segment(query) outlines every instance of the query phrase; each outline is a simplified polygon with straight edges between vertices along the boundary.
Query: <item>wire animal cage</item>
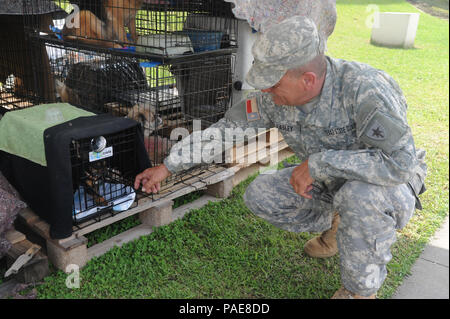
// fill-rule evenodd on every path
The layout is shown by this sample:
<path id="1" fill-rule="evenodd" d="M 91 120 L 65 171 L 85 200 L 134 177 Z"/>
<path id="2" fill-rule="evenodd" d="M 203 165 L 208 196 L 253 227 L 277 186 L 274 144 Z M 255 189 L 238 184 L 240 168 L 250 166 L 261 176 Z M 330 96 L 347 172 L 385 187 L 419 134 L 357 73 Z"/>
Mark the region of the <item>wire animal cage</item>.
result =
<path id="1" fill-rule="evenodd" d="M 145 150 L 142 132 L 138 124 L 133 120 L 115 117 L 108 114 L 91 116 L 83 116 L 46 128 L 43 132 L 44 146 L 33 153 L 27 153 L 18 148 L 8 148 L 0 147 L 0 169 L 9 181 L 18 191 L 34 212 L 49 223 L 51 238 L 66 238 L 72 234 L 73 226 L 109 214 L 114 215 L 136 205 L 136 193 L 133 187 L 135 175 L 151 165 Z M 32 129 L 26 130 L 19 139 L 13 134 L 5 134 L 20 129 L 19 122 L 24 125 L 39 127 L 38 122 L 46 121 L 46 117 L 42 118 L 42 113 L 57 107 L 65 112 L 66 108 L 77 109 L 67 104 L 47 104 L 7 113 L 3 119 L 5 125 L 0 126 L 2 133 L 12 143 L 32 143 L 34 136 L 40 135 Z M 45 163 L 39 161 L 39 154 L 44 153 Z M 8 131 L 7 126 L 13 129 Z"/>
<path id="2" fill-rule="evenodd" d="M 35 85 L 31 55 L 32 50 L 41 55 L 41 63 L 36 67 L 39 67 L 39 72 L 43 77 L 41 81 L 42 93 L 51 91 L 52 80 L 50 78 L 48 62 L 48 58 L 46 54 L 45 47 L 33 46 L 26 35 L 28 31 L 24 26 L 24 17 L 23 13 L 24 7 L 22 0 L 20 1 L 3 1 L 0 5 L 0 114 L 4 114 L 8 110 L 27 107 L 34 104 L 34 99 L 39 93 L 35 91 Z M 36 30 L 48 30 L 48 25 L 52 23 L 52 19 L 57 19 L 65 16 L 67 14 L 53 4 L 41 11 L 36 8 L 33 20 L 35 23 Z M 51 100 L 51 96 L 45 96 L 46 100 Z M 33 3 L 28 0 L 28 4 Z"/>
<path id="3" fill-rule="evenodd" d="M 143 54 L 171 56 L 218 50 L 237 46 L 237 22 L 231 10 L 231 4 L 222 0 L 54 0 L 52 4 L 56 4 L 68 13 L 64 25 L 59 28 L 52 27 L 43 34 L 37 27 L 38 23 L 33 14 L 35 10 L 42 10 L 51 4 L 49 0 L 35 0 L 33 4 L 24 7 L 27 14 L 26 25 L 35 37 L 51 38 L 56 37 L 68 45 L 89 49 L 95 47 L 110 48 Z"/>
<path id="4" fill-rule="evenodd" d="M 150 60 L 106 50 L 102 51 L 83 50 L 46 41 L 52 74 L 55 81 L 57 99 L 98 114 L 109 113 L 119 117 L 128 117 L 140 123 L 144 133 L 144 142 L 150 161 L 156 165 L 163 163 L 171 148 L 180 138 L 171 136 L 174 129 L 184 128 L 191 133 L 194 128 L 194 120 L 200 120 L 200 129 L 205 129 L 223 117 L 231 103 L 232 75 L 234 67 L 234 55 L 229 51 L 225 54 L 218 52 L 208 52 L 187 56 Z M 183 176 L 173 174 L 161 187 L 168 187 Z M 48 102 L 42 99 L 41 103 Z"/>

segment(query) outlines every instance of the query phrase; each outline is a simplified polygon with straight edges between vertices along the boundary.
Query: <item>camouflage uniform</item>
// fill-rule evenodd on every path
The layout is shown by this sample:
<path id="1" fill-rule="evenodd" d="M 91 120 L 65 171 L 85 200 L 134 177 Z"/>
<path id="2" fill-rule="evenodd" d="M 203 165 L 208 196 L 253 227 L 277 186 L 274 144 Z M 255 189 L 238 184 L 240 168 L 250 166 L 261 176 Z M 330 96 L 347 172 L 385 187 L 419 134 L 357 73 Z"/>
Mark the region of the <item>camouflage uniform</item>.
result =
<path id="1" fill-rule="evenodd" d="M 390 247 L 396 240 L 396 230 L 404 227 L 420 204 L 417 197 L 421 190 L 426 173 L 425 152 L 415 149 L 414 140 L 406 119 L 406 101 L 397 83 L 386 73 L 364 64 L 327 57 L 327 72 L 321 94 L 306 104 L 297 106 L 276 106 L 269 94 L 259 93 L 252 94 L 248 99 L 254 98 L 258 107 L 258 117 L 248 121 L 246 110 L 247 101 L 242 101 L 231 108 L 221 120 L 211 126 L 225 132 L 226 128 L 245 127 L 277 127 L 290 147 L 302 161 L 308 159 L 309 173 L 320 191 L 313 193 L 313 199 L 309 200 L 296 194 L 289 182 L 293 167 L 280 170 L 273 174 L 261 174 L 249 186 L 244 196 L 245 203 L 252 212 L 278 227 L 293 232 L 318 232 L 330 229 L 333 212 L 337 210 L 341 218 L 337 236 L 340 255 L 341 276 L 344 287 L 354 293 L 364 296 L 370 296 L 378 291 L 386 276 L 386 265 L 391 259 Z M 172 172 L 188 168 L 194 164 L 176 164 L 170 156 L 165 161 L 165 166 Z M 271 75 L 269 80 L 257 78 L 259 73 L 250 71 L 247 80 L 256 87 L 266 81 L 278 81 Z M 183 143 L 192 143 L 192 138 L 186 138 L 171 150 L 175 154 Z M 278 30 L 277 34 L 284 34 Z"/>

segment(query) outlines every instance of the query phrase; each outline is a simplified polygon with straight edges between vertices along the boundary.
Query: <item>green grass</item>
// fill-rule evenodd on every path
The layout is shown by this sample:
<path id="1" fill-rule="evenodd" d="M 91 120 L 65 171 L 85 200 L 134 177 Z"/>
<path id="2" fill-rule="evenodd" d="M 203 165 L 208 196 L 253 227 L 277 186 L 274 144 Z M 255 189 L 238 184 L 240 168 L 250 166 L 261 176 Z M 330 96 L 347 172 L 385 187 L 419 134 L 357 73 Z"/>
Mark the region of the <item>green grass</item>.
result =
<path id="1" fill-rule="evenodd" d="M 133 215 L 126 218 L 121 221 L 107 226 L 94 231 L 85 235 L 88 239 L 87 248 L 91 247 L 96 244 L 100 243 L 114 236 L 132 228 L 140 224 L 139 219 L 137 215 Z M 201 197 L 204 192 L 200 190 L 188 194 L 174 199 L 173 209 L 177 209 L 176 208 L 193 201 Z"/>
<path id="2" fill-rule="evenodd" d="M 254 216 L 243 204 L 242 194 L 255 175 L 236 187 L 230 198 L 190 212 L 182 219 L 158 229 L 150 235 L 126 244 L 90 261 L 81 271 L 81 288 L 68 290 L 65 285 L 66 275 L 61 272 L 56 272 L 45 279 L 45 283 L 38 287 L 38 298 L 322 298 L 329 298 L 340 285 L 338 257 L 320 260 L 306 257 L 302 249 L 304 243 L 315 235 L 306 233 L 295 234 L 283 231 Z M 382 11 L 418 12 L 413 6 L 402 0 L 338 0 L 338 23 L 329 43 L 329 54 L 335 57 L 364 62 L 388 72 L 398 81 L 404 92 L 409 104 L 408 120 L 413 131 L 417 147 L 426 148 L 429 170 L 426 182 L 428 190 L 422 197 L 424 209 L 416 212 L 408 226 L 398 233 L 398 240 L 393 249 L 393 259 L 388 265 L 388 276 L 379 293 L 379 298 L 390 298 L 404 278 L 432 235 L 448 214 L 448 140 L 449 119 L 448 86 L 448 22 L 425 14 L 421 14 L 414 50 L 390 49 L 369 45 L 370 31 L 365 25 L 367 5 L 375 2 Z"/>

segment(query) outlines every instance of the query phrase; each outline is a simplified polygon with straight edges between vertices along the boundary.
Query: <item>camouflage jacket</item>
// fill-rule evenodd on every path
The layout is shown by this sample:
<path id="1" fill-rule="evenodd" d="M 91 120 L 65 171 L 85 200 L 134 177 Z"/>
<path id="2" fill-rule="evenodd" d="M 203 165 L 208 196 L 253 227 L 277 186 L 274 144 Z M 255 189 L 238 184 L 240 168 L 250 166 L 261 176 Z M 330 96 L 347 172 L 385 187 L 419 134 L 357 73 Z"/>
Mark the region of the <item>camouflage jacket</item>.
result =
<path id="1" fill-rule="evenodd" d="M 416 188 L 420 188 L 425 175 L 426 167 L 423 161 L 424 151 L 417 155 L 412 134 L 406 118 L 407 104 L 404 95 L 396 82 L 386 73 L 362 63 L 353 62 L 327 57 L 327 72 L 325 81 L 320 95 L 306 104 L 298 106 L 278 106 L 273 103 L 270 94 L 257 92 L 236 104 L 226 113 L 225 117 L 210 127 L 220 129 L 225 139 L 225 128 L 247 127 L 268 128 L 277 127 L 290 147 L 302 161 L 308 159 L 309 172 L 314 179 L 326 185 L 330 191 L 335 189 L 348 180 L 358 180 L 373 184 L 389 186 L 407 183 L 419 169 L 423 171 L 417 182 Z M 193 163 L 178 163 L 173 155 L 180 151 L 183 144 L 192 143 L 193 139 L 191 134 L 173 147 L 169 156 L 164 162 L 170 172 L 178 172 L 193 166 Z M 256 101 L 258 112 L 256 119 L 247 120 L 247 100 L 252 98 Z M 211 139 L 205 139 L 201 143 L 208 143 Z"/>

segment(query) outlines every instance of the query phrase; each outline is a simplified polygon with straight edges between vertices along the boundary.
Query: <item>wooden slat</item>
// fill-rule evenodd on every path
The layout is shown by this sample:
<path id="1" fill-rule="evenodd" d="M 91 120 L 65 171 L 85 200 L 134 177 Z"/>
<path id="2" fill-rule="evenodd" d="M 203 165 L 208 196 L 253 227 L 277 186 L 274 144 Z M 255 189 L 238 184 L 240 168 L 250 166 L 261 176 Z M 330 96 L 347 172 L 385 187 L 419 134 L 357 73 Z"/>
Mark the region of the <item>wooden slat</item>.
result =
<path id="1" fill-rule="evenodd" d="M 31 226 L 32 225 L 40 219 L 31 209 L 27 207 L 28 208 L 22 209 L 19 213 L 19 215 L 26 224 Z"/>
<path id="2" fill-rule="evenodd" d="M 51 239 L 49 232 L 50 227 L 47 222 L 39 218 L 39 216 L 34 213 L 30 208 L 26 208 L 19 212 L 19 216 L 21 217 L 22 221 L 38 235 L 43 238 L 47 240 L 51 240 L 58 245 L 63 244 L 75 238 L 73 235 L 69 237 L 62 239 Z"/>
<path id="3" fill-rule="evenodd" d="M 265 144 L 257 145 L 257 147 L 249 152 L 248 149 L 245 154 L 241 155 L 237 158 L 232 161 L 231 166 L 239 165 L 243 167 L 248 166 L 256 162 L 264 162 L 267 158 L 276 153 L 289 146 L 284 140 L 278 140 L 271 144 Z M 264 155 L 267 155 L 263 158 L 259 158 L 263 149 L 266 149 Z M 254 161 L 250 163 L 250 157 L 251 156 Z"/>
<path id="4" fill-rule="evenodd" d="M 48 239 L 50 238 L 49 231 L 50 227 L 48 223 L 43 220 L 40 220 L 32 225 L 33 229 L 38 233 L 38 235 L 44 238 Z"/>
<path id="5" fill-rule="evenodd" d="M 272 159 L 270 158 L 276 154 L 279 156 L 280 152 L 285 149 L 289 147 L 289 145 L 284 141 L 280 141 L 282 142 L 279 142 L 276 148 L 273 148 L 269 149 L 269 151 L 267 157 L 264 158 L 259 160 L 260 163 L 265 164 L 269 164 L 271 160 Z M 278 163 L 280 161 L 278 157 Z"/>
<path id="6" fill-rule="evenodd" d="M 93 257 L 97 257 L 102 255 L 111 249 L 116 246 L 120 247 L 124 244 L 131 241 L 138 239 L 142 236 L 149 235 L 152 231 L 152 226 L 141 224 L 106 240 L 87 249 L 87 256 L 88 260 L 92 259 Z"/>
<path id="7" fill-rule="evenodd" d="M 255 147 L 249 151 L 248 145 L 243 143 L 234 146 L 230 152 L 229 150 L 229 156 L 226 160 L 227 163 L 231 163 L 231 167 L 235 164 L 242 164 L 242 162 L 247 163 L 250 165 L 253 163 L 248 163 L 248 160 L 241 161 L 250 156 L 258 157 L 260 151 L 266 148 L 270 149 L 272 147 L 277 143 L 284 140 L 282 135 L 277 128 L 272 128 L 256 135 L 258 139 Z M 261 137 L 258 137 L 263 134 L 266 134 L 266 142 L 261 141 Z M 237 149 L 240 149 L 239 157 L 237 153 Z"/>
<path id="8" fill-rule="evenodd" d="M 27 240 L 22 240 L 21 242 L 17 243 L 14 244 L 8 252 L 8 256 L 9 256 L 14 260 L 15 260 L 21 255 L 25 253 L 29 248 L 33 246 L 33 245 L 34 244 Z M 37 246 L 40 248 L 41 248 L 38 244 Z"/>
<path id="9" fill-rule="evenodd" d="M 88 260 L 94 257 L 102 255 L 111 249 L 116 246 L 120 247 L 124 244 L 128 242 L 132 241 L 144 236 L 151 234 L 153 230 L 152 226 L 141 224 L 130 229 L 113 237 L 112 237 L 105 241 L 88 248 Z M 193 202 L 183 205 L 172 211 L 172 221 L 182 218 L 186 213 L 193 209 L 197 209 L 202 207 L 211 201 L 220 201 L 221 199 L 208 195 L 204 195 Z"/>
<path id="10" fill-rule="evenodd" d="M 208 177 L 203 180 L 197 180 L 198 177 L 189 178 L 189 184 L 177 190 L 166 195 L 157 194 L 153 195 L 154 201 L 148 200 L 138 204 L 138 206 L 108 218 L 84 227 L 82 229 L 74 230 L 73 235 L 77 237 L 87 234 L 95 230 L 106 226 L 155 206 L 179 197 L 206 186 L 212 184 L 219 182 L 233 175 L 234 171 L 229 169 L 221 168 L 221 171 Z M 214 168 L 217 170 L 220 168 Z"/>
<path id="11" fill-rule="evenodd" d="M 14 275 L 14 279 L 22 283 L 29 283 L 41 281 L 43 278 L 49 274 L 48 261 L 47 256 L 43 254 L 42 250 L 39 250 L 26 264 L 21 267 L 18 273 Z M 26 239 L 16 243 L 15 243 L 7 253 L 7 264 L 8 268 L 16 261 L 18 257 L 26 252 L 30 248 L 34 245 L 40 248 L 42 248 L 38 245 L 36 245 Z"/>
<path id="12" fill-rule="evenodd" d="M 7 231 L 5 235 L 6 240 L 7 240 L 13 245 L 26 239 L 26 236 L 22 233 L 15 230 L 9 230 L 11 231 Z"/>

